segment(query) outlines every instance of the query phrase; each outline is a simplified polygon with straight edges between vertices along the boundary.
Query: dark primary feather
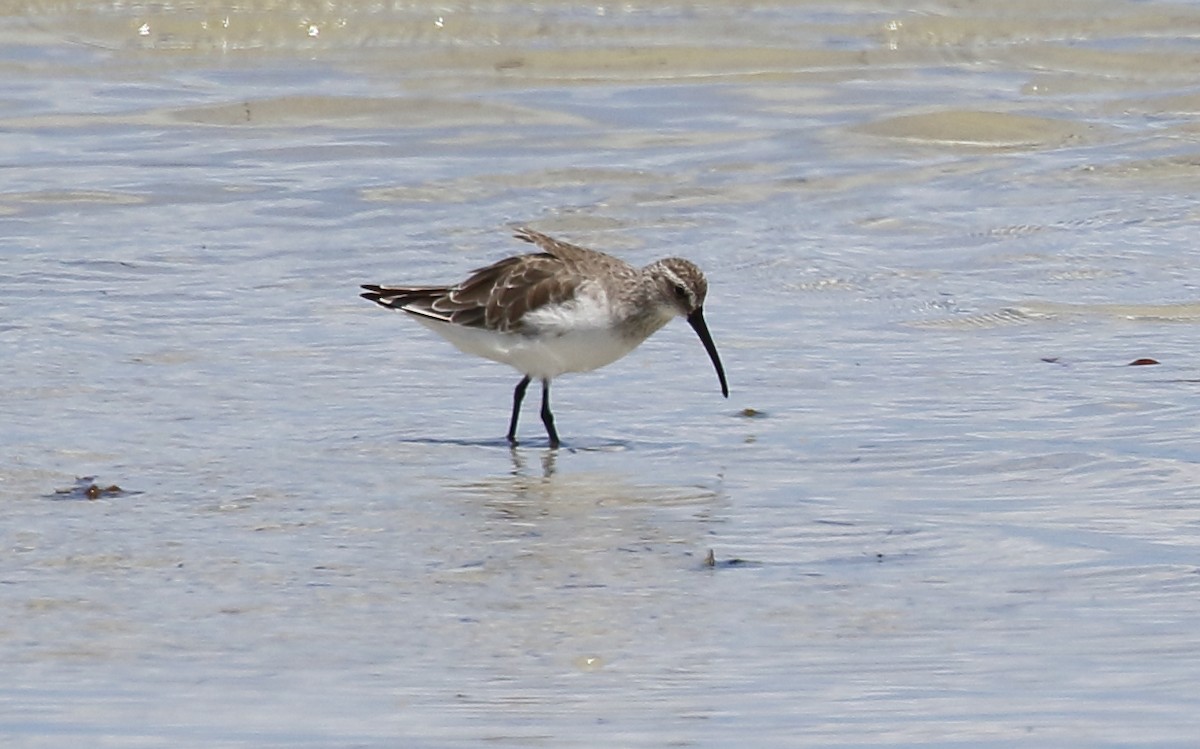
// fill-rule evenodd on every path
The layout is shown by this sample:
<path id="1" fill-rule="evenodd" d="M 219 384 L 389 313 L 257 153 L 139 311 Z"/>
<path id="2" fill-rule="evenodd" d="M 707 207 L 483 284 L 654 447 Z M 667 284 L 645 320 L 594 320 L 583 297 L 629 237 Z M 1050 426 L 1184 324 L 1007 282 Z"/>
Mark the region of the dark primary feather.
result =
<path id="1" fill-rule="evenodd" d="M 450 290 L 446 287 L 385 287 L 380 285 L 366 284 L 360 288 L 368 290 L 360 296 L 387 308 L 400 310 L 431 318 L 449 320 L 444 316 L 436 313 L 431 309 L 434 302 Z"/>

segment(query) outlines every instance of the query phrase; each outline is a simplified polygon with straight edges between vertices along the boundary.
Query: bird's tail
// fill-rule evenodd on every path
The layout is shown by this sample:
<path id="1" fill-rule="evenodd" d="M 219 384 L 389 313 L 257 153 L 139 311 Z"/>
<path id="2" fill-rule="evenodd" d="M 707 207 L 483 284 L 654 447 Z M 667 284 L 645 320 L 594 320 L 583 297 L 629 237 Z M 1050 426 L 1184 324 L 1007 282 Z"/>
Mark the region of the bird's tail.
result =
<path id="1" fill-rule="evenodd" d="M 449 290 L 444 287 L 388 287 L 370 284 L 365 284 L 361 286 L 365 291 L 361 296 L 386 308 L 403 310 L 410 307 L 426 308 L 436 299 L 445 295 Z"/>

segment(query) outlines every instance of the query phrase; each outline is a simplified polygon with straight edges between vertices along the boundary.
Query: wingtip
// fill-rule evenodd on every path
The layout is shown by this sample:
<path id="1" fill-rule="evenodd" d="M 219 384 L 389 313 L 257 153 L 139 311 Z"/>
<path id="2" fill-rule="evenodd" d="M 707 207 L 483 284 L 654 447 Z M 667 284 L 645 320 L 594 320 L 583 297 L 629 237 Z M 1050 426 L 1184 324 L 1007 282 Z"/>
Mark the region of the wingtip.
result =
<path id="1" fill-rule="evenodd" d="M 358 296 L 372 302 L 383 305 L 382 301 L 384 294 L 384 290 L 382 286 L 373 284 L 363 284 L 359 287 L 366 290 Z"/>

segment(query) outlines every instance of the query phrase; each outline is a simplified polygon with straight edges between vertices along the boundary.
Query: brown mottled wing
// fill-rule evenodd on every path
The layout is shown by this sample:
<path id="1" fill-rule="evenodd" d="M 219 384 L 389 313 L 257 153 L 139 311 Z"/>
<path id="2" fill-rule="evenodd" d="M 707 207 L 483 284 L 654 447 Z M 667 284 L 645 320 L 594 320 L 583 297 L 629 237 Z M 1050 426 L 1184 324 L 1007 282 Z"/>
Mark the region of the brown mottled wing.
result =
<path id="1" fill-rule="evenodd" d="M 477 270 L 468 279 L 454 287 L 421 287 L 397 288 L 369 285 L 362 296 L 386 307 L 454 324 L 507 332 L 521 332 L 526 328 L 520 319 L 527 312 L 543 305 L 564 302 L 573 298 L 576 288 L 571 275 L 564 276 L 556 272 L 564 263 L 548 253 L 507 258 L 491 266 Z"/>
<path id="2" fill-rule="evenodd" d="M 508 332 L 522 332 L 521 318 L 527 312 L 543 305 L 565 302 L 573 297 L 576 289 L 574 274 L 561 274 L 565 262 L 549 254 L 534 254 L 507 258 L 487 267 L 476 270 L 464 282 L 452 287 L 386 287 L 374 285 L 362 286 L 368 291 L 361 296 L 386 307 L 458 325 Z"/>
<path id="3" fill-rule="evenodd" d="M 601 252 L 560 241 L 534 230 L 522 227 L 516 230 L 514 237 L 535 245 L 545 253 L 567 262 L 578 262 L 585 261 L 591 265 L 605 265 L 610 263 L 623 264 L 620 260 Z"/>
<path id="4" fill-rule="evenodd" d="M 367 292 L 361 295 L 383 306 L 454 324 L 507 332 L 523 332 L 527 329 L 521 318 L 527 313 L 544 305 L 563 303 L 574 297 L 580 279 L 585 277 L 580 266 L 588 266 L 593 272 L 611 264 L 624 265 L 622 261 L 606 254 L 562 242 L 530 229 L 520 229 L 515 236 L 538 246 L 544 252 L 506 258 L 490 266 L 476 270 L 464 281 L 452 287 L 390 287 L 363 285 Z"/>
<path id="5" fill-rule="evenodd" d="M 507 258 L 491 266 L 477 270 L 465 281 L 453 288 L 441 302 L 442 309 L 452 308 L 451 322 L 506 332 L 522 332 L 525 328 L 522 318 L 527 312 L 549 304 L 563 303 L 573 298 L 578 287 L 578 276 L 568 271 L 572 264 L 547 253 L 541 253 Z"/>

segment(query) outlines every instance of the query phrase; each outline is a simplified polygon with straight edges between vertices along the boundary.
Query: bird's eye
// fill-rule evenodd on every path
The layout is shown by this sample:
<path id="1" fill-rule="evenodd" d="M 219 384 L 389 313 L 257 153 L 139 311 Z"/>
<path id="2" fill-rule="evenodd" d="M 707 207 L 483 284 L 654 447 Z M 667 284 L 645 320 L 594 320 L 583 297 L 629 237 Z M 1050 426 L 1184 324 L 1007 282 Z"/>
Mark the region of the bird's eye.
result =
<path id="1" fill-rule="evenodd" d="M 673 290 L 676 297 L 681 301 L 686 302 L 690 302 L 690 295 L 688 289 L 684 286 L 680 284 L 674 284 Z"/>

